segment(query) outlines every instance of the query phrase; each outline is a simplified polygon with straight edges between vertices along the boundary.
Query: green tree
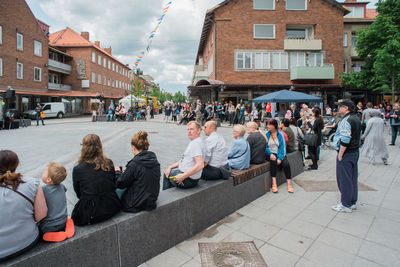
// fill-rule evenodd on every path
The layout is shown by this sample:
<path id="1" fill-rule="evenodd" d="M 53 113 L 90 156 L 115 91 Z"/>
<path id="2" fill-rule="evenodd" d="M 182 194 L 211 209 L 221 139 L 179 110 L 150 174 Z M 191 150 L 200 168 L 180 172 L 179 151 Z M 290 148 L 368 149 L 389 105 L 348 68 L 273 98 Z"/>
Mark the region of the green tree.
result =
<path id="1" fill-rule="evenodd" d="M 132 87 L 132 91 L 131 92 L 134 96 L 138 97 L 142 97 L 143 96 L 145 91 L 143 86 L 142 82 L 138 76 L 135 76 Z"/>
<path id="2" fill-rule="evenodd" d="M 186 96 L 179 91 L 175 93 L 173 99 L 174 102 L 181 103 L 186 101 Z"/>
<path id="3" fill-rule="evenodd" d="M 342 85 L 354 88 L 366 88 L 372 90 L 377 90 L 383 92 L 392 92 L 393 101 L 395 101 L 394 96 L 396 92 L 399 92 L 400 82 L 400 20 L 400 0 L 380 0 L 377 4 L 377 10 L 379 14 L 374 22 L 367 28 L 357 31 L 357 39 L 356 50 L 360 58 L 365 60 L 365 65 L 360 73 L 347 73 L 341 76 L 342 80 Z"/>

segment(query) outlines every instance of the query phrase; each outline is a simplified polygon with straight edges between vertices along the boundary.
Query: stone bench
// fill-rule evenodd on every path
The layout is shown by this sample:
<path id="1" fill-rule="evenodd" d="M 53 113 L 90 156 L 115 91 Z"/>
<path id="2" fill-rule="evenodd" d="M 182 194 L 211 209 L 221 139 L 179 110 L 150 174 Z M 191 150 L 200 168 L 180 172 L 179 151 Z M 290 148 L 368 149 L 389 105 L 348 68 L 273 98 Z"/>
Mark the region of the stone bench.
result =
<path id="1" fill-rule="evenodd" d="M 264 173 L 268 172 L 270 169 L 270 163 L 268 162 L 264 162 L 266 163 L 250 165 L 251 166 L 247 169 L 241 170 L 237 170 L 233 169 L 232 171 L 232 175 L 234 186 L 235 186 L 255 177 Z"/>
<path id="2" fill-rule="evenodd" d="M 232 178 L 228 180 L 206 181 L 201 181 L 197 187 L 185 190 L 174 188 L 160 192 L 157 209 L 150 212 L 142 212 L 134 214 L 122 212 L 108 221 L 101 223 L 84 227 L 76 227 L 75 237 L 60 243 L 40 243 L 30 251 L 16 258 L 2 264 L 6 266 L 137 266 L 183 241 L 188 239 L 249 203 L 265 194 L 271 188 L 271 177 L 269 172 L 264 172 L 235 186 Z M 303 167 L 300 153 L 295 152 L 287 155 L 290 163 L 293 177 L 303 172 Z M 285 178 L 281 171 L 278 171 L 278 184 L 285 182 Z"/>

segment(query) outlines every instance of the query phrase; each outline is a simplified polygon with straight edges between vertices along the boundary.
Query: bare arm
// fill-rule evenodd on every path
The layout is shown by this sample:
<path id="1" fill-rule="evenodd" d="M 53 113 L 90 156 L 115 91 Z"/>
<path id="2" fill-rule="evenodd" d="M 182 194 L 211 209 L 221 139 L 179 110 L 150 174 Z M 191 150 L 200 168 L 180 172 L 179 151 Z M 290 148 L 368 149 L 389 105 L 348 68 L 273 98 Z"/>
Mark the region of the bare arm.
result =
<path id="1" fill-rule="evenodd" d="M 342 145 L 340 145 L 340 147 L 338 155 L 338 160 L 341 161 L 342 161 L 343 156 L 347 148 L 348 147 L 346 147 Z"/>
<path id="2" fill-rule="evenodd" d="M 180 183 L 185 179 L 195 174 L 204 168 L 204 165 L 203 158 L 200 154 L 200 156 L 196 156 L 194 157 L 195 161 L 195 165 L 188 171 L 182 174 L 178 174 L 176 177 L 177 184 L 178 183 Z"/>
<path id="3" fill-rule="evenodd" d="M 34 217 L 36 222 L 38 222 L 40 221 L 47 216 L 47 206 L 42 188 L 41 187 L 39 183 L 37 192 L 34 200 Z"/>
<path id="4" fill-rule="evenodd" d="M 166 173 L 164 173 L 167 178 L 168 178 L 171 170 L 178 167 L 180 163 L 180 160 L 175 163 L 169 166 L 165 172 Z"/>

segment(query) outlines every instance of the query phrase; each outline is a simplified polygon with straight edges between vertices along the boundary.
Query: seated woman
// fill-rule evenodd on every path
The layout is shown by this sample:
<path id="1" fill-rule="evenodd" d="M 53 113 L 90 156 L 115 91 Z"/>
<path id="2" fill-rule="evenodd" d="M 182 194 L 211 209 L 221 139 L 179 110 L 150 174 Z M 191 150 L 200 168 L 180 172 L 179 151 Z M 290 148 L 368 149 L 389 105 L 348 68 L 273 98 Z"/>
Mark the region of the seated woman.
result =
<path id="1" fill-rule="evenodd" d="M 286 150 L 284 137 L 282 132 L 278 130 L 278 125 L 276 119 L 269 119 L 267 122 L 267 127 L 268 131 L 266 134 L 267 141 L 266 148 L 266 155 L 267 159 L 270 163 L 270 169 L 272 180 L 272 192 L 277 193 L 278 191 L 276 179 L 277 167 L 279 166 L 283 167 L 287 181 L 287 189 L 289 193 L 293 193 L 293 188 L 291 184 L 291 172 L 289 163 L 286 157 Z"/>
<path id="2" fill-rule="evenodd" d="M 194 121 L 196 118 L 196 114 L 192 107 L 190 107 L 188 119 L 188 121 Z"/>
<path id="3" fill-rule="evenodd" d="M 43 191 L 40 185 L 40 180 L 26 177 L 22 178 L 21 174 L 15 172 L 19 164 L 18 156 L 15 152 L 8 150 L 0 150 L 0 219 L 0 263 L 14 257 L 20 255 L 33 247 L 40 239 L 39 231 L 37 223 L 47 216 L 47 208 Z"/>
<path id="4" fill-rule="evenodd" d="M 160 169 L 160 165 L 155 154 L 148 150 L 149 146 L 149 142 L 147 138 L 147 132 L 143 131 L 140 131 L 134 135 L 131 141 L 132 151 L 135 157 L 127 163 L 125 171 L 121 171 L 119 167 L 115 167 L 117 180 L 116 184 L 117 188 L 126 189 L 122 194 L 121 201 L 123 211 L 128 212 L 138 212 L 144 210 L 148 211 L 156 208 L 156 202 L 159 194 L 161 173 Z"/>
<path id="5" fill-rule="evenodd" d="M 85 225 L 92 224 L 104 221 L 110 218 L 120 211 L 120 202 L 115 190 L 115 172 L 113 162 L 104 156 L 101 141 L 98 135 L 90 134 L 83 138 L 82 144 L 81 155 L 78 161 L 78 165 L 73 168 L 72 178 L 75 192 L 79 200 L 74 207 L 71 217 L 76 225 Z"/>
<path id="6" fill-rule="evenodd" d="M 183 110 L 182 114 L 182 118 L 178 124 L 180 125 L 181 124 L 187 124 L 189 120 L 188 121 L 189 113 L 187 109 L 186 109 L 184 110 Z"/>
<path id="7" fill-rule="evenodd" d="M 228 154 L 228 158 L 230 168 L 241 170 L 249 168 L 250 164 L 250 147 L 248 142 L 244 138 L 245 130 L 244 126 L 240 125 L 235 125 L 233 128 L 233 136 L 235 140 L 232 145 L 231 149 Z"/>

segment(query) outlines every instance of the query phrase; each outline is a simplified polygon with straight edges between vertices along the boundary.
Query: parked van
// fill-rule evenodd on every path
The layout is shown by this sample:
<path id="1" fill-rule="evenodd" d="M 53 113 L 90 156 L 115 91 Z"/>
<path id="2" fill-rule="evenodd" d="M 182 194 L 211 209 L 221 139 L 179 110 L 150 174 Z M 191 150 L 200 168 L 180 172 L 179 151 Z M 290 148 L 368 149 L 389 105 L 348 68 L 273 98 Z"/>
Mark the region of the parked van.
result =
<path id="1" fill-rule="evenodd" d="M 40 103 L 41 106 L 46 118 L 49 118 L 56 117 L 60 119 L 64 117 L 65 113 L 65 104 L 61 102 L 50 102 L 48 103 Z M 36 111 L 34 110 L 30 110 L 24 113 L 25 117 L 27 117 L 31 119 L 36 119 Z"/>

